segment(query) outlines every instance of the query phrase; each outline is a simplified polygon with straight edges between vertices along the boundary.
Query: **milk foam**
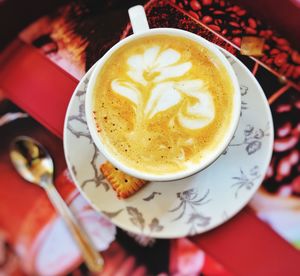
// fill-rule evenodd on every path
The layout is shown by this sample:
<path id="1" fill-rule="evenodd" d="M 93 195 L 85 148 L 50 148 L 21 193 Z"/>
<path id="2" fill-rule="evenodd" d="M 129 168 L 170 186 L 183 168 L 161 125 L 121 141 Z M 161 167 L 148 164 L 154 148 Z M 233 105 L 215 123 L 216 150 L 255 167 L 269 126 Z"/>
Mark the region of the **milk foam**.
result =
<path id="1" fill-rule="evenodd" d="M 131 101 L 135 106 L 140 105 L 144 105 L 144 120 L 150 120 L 157 114 L 177 105 L 178 105 L 178 120 L 182 127 L 193 130 L 205 127 L 212 121 L 215 115 L 215 110 L 213 100 L 210 91 L 206 88 L 203 80 L 199 79 L 189 80 L 186 74 L 192 67 L 192 61 L 180 62 L 181 54 L 175 50 L 171 48 L 166 49 L 162 51 L 159 46 L 152 46 L 145 50 L 143 54 L 133 55 L 129 57 L 127 61 L 128 67 L 127 75 L 131 78 L 132 82 L 124 81 L 117 79 L 113 80 L 111 84 L 111 89 L 115 92 Z M 149 93 L 148 101 L 143 104 L 142 95 L 142 94 Z M 137 84 L 141 84 L 145 88 L 138 88 Z M 176 79 L 181 76 L 180 80 Z"/>

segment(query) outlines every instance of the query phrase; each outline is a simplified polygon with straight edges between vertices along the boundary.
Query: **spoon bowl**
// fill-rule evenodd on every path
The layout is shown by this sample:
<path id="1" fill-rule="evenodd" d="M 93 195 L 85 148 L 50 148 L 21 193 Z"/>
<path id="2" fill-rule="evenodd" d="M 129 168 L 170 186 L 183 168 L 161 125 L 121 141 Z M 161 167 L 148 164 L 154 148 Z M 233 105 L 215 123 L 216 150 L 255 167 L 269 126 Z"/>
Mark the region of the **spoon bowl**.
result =
<path id="1" fill-rule="evenodd" d="M 54 171 L 54 165 L 51 157 L 47 150 L 39 143 L 31 138 L 24 136 L 20 136 L 14 140 L 11 144 L 10 153 L 10 158 L 15 168 L 24 179 L 34 184 L 42 186 L 47 176 L 52 182 Z"/>

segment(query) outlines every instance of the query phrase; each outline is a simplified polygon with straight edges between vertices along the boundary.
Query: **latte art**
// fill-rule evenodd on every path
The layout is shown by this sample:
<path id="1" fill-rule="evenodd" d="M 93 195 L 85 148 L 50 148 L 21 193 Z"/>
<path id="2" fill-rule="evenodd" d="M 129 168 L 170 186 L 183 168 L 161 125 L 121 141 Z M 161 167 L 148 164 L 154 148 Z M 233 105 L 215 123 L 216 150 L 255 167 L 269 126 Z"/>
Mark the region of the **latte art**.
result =
<path id="1" fill-rule="evenodd" d="M 141 55 L 134 55 L 128 58 L 127 63 L 129 67 L 127 74 L 131 79 L 130 83 L 116 78 L 111 84 L 112 90 L 122 96 L 127 98 L 137 107 L 143 107 L 143 114 L 142 123 L 146 123 L 145 121 L 153 118 L 157 113 L 165 111 L 178 104 L 178 120 L 183 127 L 191 129 L 196 129 L 204 127 L 212 121 L 214 117 L 214 104 L 211 94 L 207 89 L 203 81 L 199 79 L 187 80 L 173 80 L 179 77 L 184 77 L 192 67 L 192 61 L 181 62 L 181 54 L 171 48 L 161 51 L 160 46 L 155 46 L 148 49 Z M 143 89 L 139 91 L 138 84 L 142 85 Z M 186 100 L 185 104 L 182 102 Z"/>
<path id="2" fill-rule="evenodd" d="M 97 79 L 95 87 L 94 106 L 95 119 L 101 130 L 101 135 L 110 148 L 113 154 L 123 162 L 139 170 L 159 174 L 183 170 L 192 163 L 200 162 L 202 157 L 210 151 L 221 137 L 230 121 L 232 113 L 232 85 L 230 79 L 221 64 L 207 49 L 188 39 L 164 35 L 158 35 L 148 38 L 142 38 L 119 49 L 104 65 Z"/>

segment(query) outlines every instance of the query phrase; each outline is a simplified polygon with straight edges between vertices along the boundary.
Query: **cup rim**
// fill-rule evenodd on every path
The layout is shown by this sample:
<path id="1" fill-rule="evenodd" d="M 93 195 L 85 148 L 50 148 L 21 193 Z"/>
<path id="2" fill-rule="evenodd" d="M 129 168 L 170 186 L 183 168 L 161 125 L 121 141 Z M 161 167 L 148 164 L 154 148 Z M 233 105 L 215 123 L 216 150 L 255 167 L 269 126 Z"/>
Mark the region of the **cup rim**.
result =
<path id="1" fill-rule="evenodd" d="M 229 144 L 238 125 L 240 116 L 241 100 L 239 84 L 237 78 L 231 65 L 222 52 L 218 48 L 218 47 L 205 39 L 193 33 L 179 29 L 169 28 L 157 28 L 155 29 L 150 29 L 142 33 L 134 34 L 127 37 L 120 41 L 107 51 L 103 57 L 96 62 L 87 85 L 85 105 L 85 111 L 88 128 L 92 137 L 93 142 L 95 143 L 98 149 L 104 156 L 110 162 L 116 167 L 125 173 L 143 180 L 154 181 L 173 181 L 188 177 L 203 170 L 212 164 L 216 160 L 217 160 Z M 93 117 L 93 89 L 98 75 L 102 67 L 114 52 L 124 45 L 133 40 L 140 38 L 158 34 L 180 36 L 190 39 L 202 45 L 215 55 L 223 64 L 232 82 L 234 94 L 233 97 L 233 110 L 232 119 L 230 125 L 227 129 L 225 135 L 221 143 L 218 143 L 216 150 L 214 150 L 198 164 L 175 173 L 157 174 L 143 172 L 133 168 L 124 164 L 111 154 L 107 146 L 102 142 L 101 135 L 98 133 L 95 121 Z"/>

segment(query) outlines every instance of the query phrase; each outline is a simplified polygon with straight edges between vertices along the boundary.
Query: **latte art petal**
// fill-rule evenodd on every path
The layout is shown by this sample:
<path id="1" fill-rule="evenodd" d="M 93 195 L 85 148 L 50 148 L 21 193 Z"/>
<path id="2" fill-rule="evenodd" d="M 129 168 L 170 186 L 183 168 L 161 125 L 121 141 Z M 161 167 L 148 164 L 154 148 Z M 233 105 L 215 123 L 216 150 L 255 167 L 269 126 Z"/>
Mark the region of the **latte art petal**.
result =
<path id="1" fill-rule="evenodd" d="M 168 66 L 174 64 L 178 62 L 181 56 L 178 52 L 172 49 L 168 49 L 164 51 L 163 51 L 158 57 L 155 64 L 156 67 L 160 67 L 160 68 Z"/>
<path id="2" fill-rule="evenodd" d="M 127 73 L 127 74 L 132 80 L 141 84 L 145 86 L 146 84 L 147 86 L 147 81 L 145 80 L 143 75 L 144 71 L 146 68 L 144 61 L 143 55 L 135 55 L 128 58 L 127 63 L 128 64 L 130 69 Z"/>
<path id="3" fill-rule="evenodd" d="M 195 130 L 202 128 L 208 125 L 211 121 L 210 119 L 206 117 L 197 119 L 194 118 L 189 116 L 185 116 L 184 114 L 180 113 L 179 112 L 178 117 L 179 123 L 184 127 L 188 129 Z"/>
<path id="4" fill-rule="evenodd" d="M 155 116 L 158 112 L 164 111 L 175 105 L 179 103 L 181 99 L 181 95 L 178 91 L 174 89 L 174 82 L 165 82 L 155 86 L 155 88 L 151 91 L 151 95 L 148 101 L 144 111 L 145 115 L 150 119 Z"/>
<path id="5" fill-rule="evenodd" d="M 149 69 L 149 71 L 153 67 L 159 52 L 160 48 L 159 46 L 155 46 L 150 48 L 145 51 L 144 56 L 143 63 L 144 61 L 144 69 Z"/>
<path id="6" fill-rule="evenodd" d="M 183 81 L 176 84 L 176 88 L 183 93 L 198 101 L 193 104 L 188 103 L 187 106 L 178 113 L 178 119 L 181 125 L 186 128 L 191 129 L 197 129 L 202 128 L 209 124 L 213 120 L 215 116 L 215 109 L 213 99 L 210 93 L 206 88 L 202 80 L 191 80 L 187 81 Z"/>
<path id="7" fill-rule="evenodd" d="M 192 63 L 190 62 L 186 62 L 178 65 L 161 68 L 158 68 L 153 71 L 161 73 L 156 77 L 154 78 L 154 82 L 160 82 L 168 79 L 177 77 L 182 76 L 191 69 L 192 65 Z"/>
<path id="8" fill-rule="evenodd" d="M 143 56 L 141 55 L 135 55 L 130 57 L 129 57 L 127 61 L 127 64 L 131 67 L 136 70 L 142 71 L 144 69 L 144 65 Z"/>
<path id="9" fill-rule="evenodd" d="M 195 80 L 188 80 L 176 82 L 176 89 L 182 92 L 183 93 L 187 94 L 191 96 L 196 95 L 203 86 L 204 88 L 204 83 L 202 80 L 198 79 L 193 79 Z"/>
<path id="10" fill-rule="evenodd" d="M 211 121 L 214 117 L 214 106 L 212 98 L 210 94 L 206 93 L 199 93 L 198 98 L 199 102 L 194 105 L 190 105 L 187 110 L 190 115 L 194 116 L 205 117 Z"/>
<path id="11" fill-rule="evenodd" d="M 141 70 L 131 70 L 133 71 L 128 71 L 127 73 L 128 75 L 132 80 L 145 86 L 147 85 L 147 81 L 145 79 L 143 75 L 143 71 Z"/>
<path id="12" fill-rule="evenodd" d="M 113 80 L 111 84 L 111 87 L 113 91 L 122 96 L 126 98 L 135 104 L 138 105 L 140 96 L 140 92 L 132 83 L 118 80 Z"/>

